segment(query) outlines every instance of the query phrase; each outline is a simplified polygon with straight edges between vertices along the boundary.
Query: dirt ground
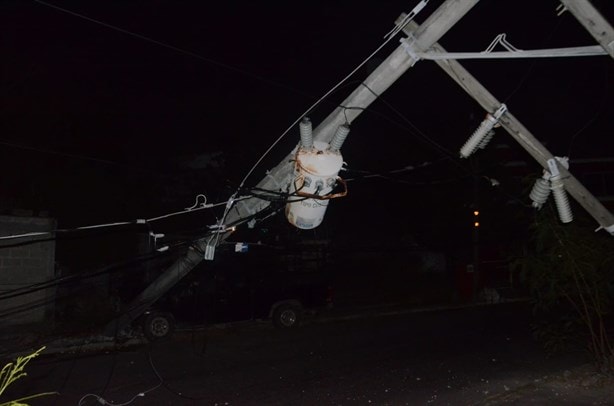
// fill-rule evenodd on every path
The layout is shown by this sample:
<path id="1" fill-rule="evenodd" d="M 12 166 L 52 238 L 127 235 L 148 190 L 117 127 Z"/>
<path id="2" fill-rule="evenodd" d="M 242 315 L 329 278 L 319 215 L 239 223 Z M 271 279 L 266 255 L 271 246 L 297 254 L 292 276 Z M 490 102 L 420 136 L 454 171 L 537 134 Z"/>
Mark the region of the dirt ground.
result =
<path id="1" fill-rule="evenodd" d="M 81 342 L 65 339 L 50 345 L 47 354 L 31 362 L 24 377 L 0 401 L 34 393 L 58 391 L 60 395 L 32 400 L 30 405 L 90 405 L 105 404 L 158 405 L 521 405 L 614 405 L 614 380 L 595 373 L 581 353 L 548 358 L 530 336 L 522 306 L 515 305 L 418 312 L 414 309 L 392 308 L 362 309 L 312 320 L 296 331 L 280 332 L 266 322 L 255 322 L 179 332 L 171 340 L 150 344 L 137 340 L 119 346 L 115 343 Z"/>
<path id="2" fill-rule="evenodd" d="M 491 395 L 488 389 L 484 389 L 485 398 L 474 404 L 483 406 L 498 405 L 523 405 L 527 404 L 552 405 L 560 404 L 577 405 L 614 405 L 614 378 L 595 373 L 591 365 L 586 364 L 551 376 L 546 376 L 524 385 L 514 386 L 514 382 L 503 383 L 499 382 L 497 386 L 503 385 L 504 391 L 497 391 Z"/>

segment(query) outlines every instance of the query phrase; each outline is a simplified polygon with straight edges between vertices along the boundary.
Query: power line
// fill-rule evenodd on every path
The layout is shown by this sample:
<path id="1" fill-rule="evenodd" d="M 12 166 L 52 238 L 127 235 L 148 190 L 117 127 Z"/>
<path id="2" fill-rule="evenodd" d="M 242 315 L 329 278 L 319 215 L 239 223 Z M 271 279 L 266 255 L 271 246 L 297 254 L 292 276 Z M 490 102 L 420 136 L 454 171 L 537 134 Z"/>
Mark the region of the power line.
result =
<path id="1" fill-rule="evenodd" d="M 158 258 L 164 256 L 168 251 L 164 253 L 155 252 L 137 256 L 126 260 L 121 261 L 87 272 L 71 275 L 62 276 L 50 279 L 46 281 L 33 284 L 0 293 L 0 300 L 5 300 L 37 292 L 38 291 L 58 286 L 65 283 L 87 279 L 113 272 L 125 266 Z M 171 249 L 182 247 L 191 242 L 184 241 L 173 245 Z"/>
<path id="2" fill-rule="evenodd" d="M 209 58 L 203 56 L 197 53 L 172 45 L 166 43 L 119 27 L 58 6 L 41 0 L 31 0 L 39 4 L 90 22 L 122 33 L 139 39 L 174 51 L 186 55 L 229 70 L 234 72 L 266 83 L 275 87 L 282 88 L 309 98 L 313 97 L 296 89 L 269 79 L 238 68 L 228 64 Z"/>
<path id="3" fill-rule="evenodd" d="M 176 216 L 190 214 L 197 211 L 214 208 L 220 206 L 225 205 L 229 202 L 227 201 L 211 204 L 203 204 L 199 207 L 191 207 L 183 210 L 145 219 L 137 219 L 133 221 L 129 221 L 108 223 L 77 227 L 69 229 L 57 229 L 48 231 L 34 232 L 4 236 L 0 236 L 0 240 L 8 240 L 52 235 L 55 233 L 68 233 L 88 230 L 108 228 L 131 225 L 145 225 L 149 223 Z M 253 198 L 255 196 L 244 196 L 234 199 L 237 201 Z M 33 240 L 32 243 L 40 242 L 40 240 Z"/>
<path id="4" fill-rule="evenodd" d="M 416 126 L 413 122 L 397 109 L 390 103 L 384 99 L 377 93 L 369 87 L 366 83 L 362 82 L 361 85 L 363 86 L 377 98 L 381 101 L 391 110 L 411 127 L 415 132 L 415 133 L 410 132 L 419 139 L 420 139 L 448 158 L 454 163 L 465 171 L 470 171 L 464 166 L 456 161 L 452 152 L 428 136 Z"/>
<path id="5" fill-rule="evenodd" d="M 147 171 L 144 169 L 137 168 L 122 163 L 105 159 L 88 156 L 87 155 L 66 153 L 64 152 L 49 149 L 45 149 L 33 147 L 8 141 L 9 140 L 0 139 L 0 145 L 10 146 L 11 147 L 20 149 L 33 151 L 41 153 L 61 156 L 66 157 L 79 159 L 92 161 L 121 167 L 136 170 L 143 171 Z"/>
<path id="6" fill-rule="evenodd" d="M 382 49 L 401 31 L 403 27 L 411 21 L 415 16 L 426 4 L 429 0 L 422 0 L 404 19 L 401 25 L 395 28 L 386 35 L 384 41 L 361 62 L 349 73 L 315 102 L 288 127 L 270 146 L 261 156 L 250 169 L 240 183 L 239 188 L 242 188 L 246 181 L 262 161 L 272 150 L 287 134 L 292 129 L 302 120 L 302 118 L 308 115 L 318 106 L 341 87 L 360 69 L 366 64 Z M 222 223 L 225 219 L 225 215 L 222 219 Z"/>

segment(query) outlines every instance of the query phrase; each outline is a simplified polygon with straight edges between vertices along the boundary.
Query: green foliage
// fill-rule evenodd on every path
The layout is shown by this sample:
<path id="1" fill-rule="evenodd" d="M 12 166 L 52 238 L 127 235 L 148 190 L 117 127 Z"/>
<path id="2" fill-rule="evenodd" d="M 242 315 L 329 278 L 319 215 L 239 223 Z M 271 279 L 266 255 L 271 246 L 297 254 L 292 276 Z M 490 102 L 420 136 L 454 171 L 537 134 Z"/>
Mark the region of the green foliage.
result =
<path id="1" fill-rule="evenodd" d="M 564 353 L 572 351 L 576 351 L 585 339 L 585 334 L 582 334 L 581 324 L 577 317 L 566 317 L 565 316 L 555 319 L 539 320 L 532 324 L 532 329 L 535 339 L 543 345 L 548 355 L 552 355 Z"/>
<path id="2" fill-rule="evenodd" d="M 29 355 L 17 358 L 14 363 L 12 362 L 5 365 L 0 372 L 0 396 L 2 396 L 8 387 L 17 380 L 27 375 L 25 368 L 29 361 L 38 356 L 46 347 L 41 347 L 40 349 Z M 22 402 L 35 398 L 48 395 L 57 394 L 54 392 L 46 392 L 48 393 L 43 393 L 32 395 L 22 398 L 1 403 L 0 406 L 28 406 L 28 404 Z"/>
<path id="3" fill-rule="evenodd" d="M 538 214 L 532 228 L 531 239 L 524 245 L 522 257 L 513 262 L 513 266 L 519 268 L 535 300 L 535 310 L 537 314 L 555 314 L 567 318 L 568 324 L 561 324 L 561 320 L 552 319 L 548 322 L 538 325 L 537 335 L 546 340 L 547 346 L 555 348 L 567 338 L 572 338 L 575 331 L 574 326 L 582 325 L 588 336 L 588 348 L 600 370 L 607 372 L 614 372 L 614 349 L 606 324 L 614 303 L 614 239 L 605 232 L 595 232 L 594 220 L 581 215 L 574 222 L 567 224 L 560 223 L 555 208 L 551 205 L 543 208 Z M 566 315 L 565 309 L 569 309 L 576 319 L 569 319 L 569 310 Z M 558 335 L 551 333 L 558 330 Z"/>

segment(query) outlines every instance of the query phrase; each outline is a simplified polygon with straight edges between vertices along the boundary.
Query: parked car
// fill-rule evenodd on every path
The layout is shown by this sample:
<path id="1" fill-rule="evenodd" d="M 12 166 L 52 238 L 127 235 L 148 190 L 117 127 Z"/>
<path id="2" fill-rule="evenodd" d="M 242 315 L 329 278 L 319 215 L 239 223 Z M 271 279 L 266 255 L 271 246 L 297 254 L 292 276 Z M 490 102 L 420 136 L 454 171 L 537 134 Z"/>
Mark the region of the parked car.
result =
<path id="1" fill-rule="evenodd" d="M 171 335 L 177 322 L 201 325 L 260 319 L 270 319 L 276 328 L 289 329 L 298 327 L 306 313 L 312 314 L 332 306 L 333 291 L 325 271 L 310 264 L 300 267 L 300 257 L 280 249 L 259 245 L 251 245 L 246 252 L 236 252 L 233 245 L 229 244 L 217 250 L 215 261 L 203 261 L 163 297 L 141 319 L 144 335 L 151 340 L 160 339 Z"/>

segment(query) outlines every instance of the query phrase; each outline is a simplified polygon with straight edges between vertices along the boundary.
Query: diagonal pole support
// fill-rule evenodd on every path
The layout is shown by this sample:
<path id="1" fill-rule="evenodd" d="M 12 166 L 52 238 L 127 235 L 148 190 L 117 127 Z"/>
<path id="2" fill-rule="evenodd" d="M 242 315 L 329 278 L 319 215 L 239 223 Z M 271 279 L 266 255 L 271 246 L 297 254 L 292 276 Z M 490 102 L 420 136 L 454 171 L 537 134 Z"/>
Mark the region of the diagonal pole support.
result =
<path id="1" fill-rule="evenodd" d="M 566 189 L 571 196 L 597 221 L 601 228 L 606 230 L 614 236 L 614 216 L 564 167 L 556 161 Z M 436 60 L 435 62 L 462 88 L 488 112 L 492 114 L 498 109 L 501 104 L 490 92 L 457 61 L 453 60 Z M 509 134 L 545 169 L 549 170 L 548 161 L 554 158 L 553 154 L 548 151 L 524 125 L 507 110 L 502 116 L 499 121 Z M 403 30 L 408 35 L 415 35 L 415 30 L 419 27 L 411 21 Z M 440 45 L 436 43 L 429 50 L 444 53 L 447 51 Z M 396 21 L 401 21 L 402 17 Z"/>

